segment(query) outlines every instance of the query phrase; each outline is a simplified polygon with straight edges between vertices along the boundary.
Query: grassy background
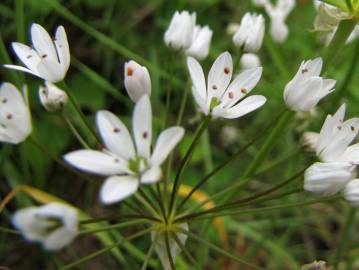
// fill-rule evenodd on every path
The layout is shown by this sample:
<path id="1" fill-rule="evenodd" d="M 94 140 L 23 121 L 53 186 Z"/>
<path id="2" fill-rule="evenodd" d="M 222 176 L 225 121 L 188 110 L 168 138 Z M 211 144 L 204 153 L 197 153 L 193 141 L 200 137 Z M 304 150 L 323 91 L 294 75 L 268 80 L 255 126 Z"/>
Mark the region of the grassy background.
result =
<path id="1" fill-rule="evenodd" d="M 105 108 L 119 115 L 129 124 L 132 111 L 132 104 L 126 95 L 123 83 L 123 63 L 132 58 L 149 67 L 152 81 L 152 101 L 155 118 L 155 132 L 161 129 L 164 118 L 169 126 L 175 123 L 182 95 L 189 79 L 185 63 L 185 58 L 172 52 L 164 45 L 163 34 L 174 11 L 185 9 L 197 12 L 197 22 L 202 25 L 207 24 L 214 30 L 210 55 L 203 63 L 206 71 L 220 52 L 227 50 L 235 55 L 236 51 L 226 30 L 228 23 L 238 21 L 247 10 L 262 12 L 251 5 L 250 1 L 223 0 L 183 1 L 162 1 L 76 0 L 66 1 L 44 0 L 2 0 L 0 6 L 1 46 L 5 46 L 8 55 L 1 53 L 1 64 L 16 60 L 10 46 L 11 41 L 20 41 L 29 44 L 29 25 L 34 22 L 41 24 L 51 33 L 60 24 L 66 28 L 73 59 L 67 77 L 68 84 L 91 122 L 96 111 Z M 334 262 L 349 207 L 343 200 L 302 208 L 224 218 L 225 230 L 230 251 L 266 269 L 298 269 L 300 265 L 319 259 Z M 287 20 L 290 30 L 289 40 L 282 44 L 275 44 L 267 32 L 263 47 L 259 53 L 264 69 L 263 77 L 253 92 L 265 95 L 269 100 L 262 109 L 240 119 L 230 121 L 216 120 L 211 123 L 209 131 L 203 138 L 184 177 L 184 184 L 192 185 L 228 156 L 258 133 L 266 132 L 264 127 L 277 116 L 283 105 L 282 94 L 285 85 L 294 74 L 302 60 L 320 56 L 324 47 L 319 41 L 319 34 L 311 32 L 315 11 L 311 1 L 300 0 Z M 30 143 L 26 142 L 18 146 L 0 144 L 0 195 L 2 199 L 17 184 L 28 184 L 67 200 L 93 216 L 99 216 L 111 210 L 122 211 L 123 205 L 104 208 L 98 203 L 98 189 L 101 182 L 100 178 L 87 182 L 65 171 Z M 246 196 L 270 186 L 292 175 L 311 162 L 311 155 L 299 149 L 299 140 L 304 130 L 319 131 L 324 115 L 335 112 L 339 103 L 331 96 L 321 102 L 315 115 L 295 119 L 268 158 L 261 169 L 270 168 L 265 174 L 253 180 L 247 189 L 237 196 Z M 54 269 L 100 248 L 101 244 L 93 237 L 81 238 L 68 248 L 56 254 L 44 252 L 37 245 L 26 243 L 19 237 L 0 233 L 0 265 L 15 269 Z M 10 81 L 18 84 L 26 82 L 29 86 L 35 138 L 52 153 L 59 156 L 66 152 L 80 147 L 58 114 L 46 113 L 39 103 L 36 93 L 41 80 L 0 68 L 2 81 Z M 237 180 L 262 144 L 260 140 L 243 155 L 210 181 L 204 191 L 210 194 L 229 186 Z M 227 261 L 216 253 L 203 251 L 196 242 L 188 241 L 187 246 L 192 254 L 197 254 L 203 269 L 247 269 L 237 263 Z M 355 42 L 344 47 L 327 71 L 327 76 L 338 80 L 338 89 L 342 85 L 356 48 Z M 179 147 L 179 157 L 184 154 L 191 140 L 191 132 L 196 128 L 199 118 L 191 97 L 185 112 L 183 124 L 188 133 Z M 347 117 L 358 115 L 359 79 L 357 71 L 353 79 L 346 87 Z M 16 197 L 1 214 L 1 226 L 12 226 L 8 223 L 13 210 L 35 203 L 24 194 Z M 343 259 L 343 269 L 355 269 L 353 265 L 358 255 L 358 238 L 354 230 Z M 118 269 L 118 262 L 109 253 L 84 265 L 82 269 Z M 256 205 L 255 207 L 277 205 L 300 201 L 312 195 L 303 192 L 273 201 Z M 122 249 L 129 264 L 123 269 L 139 269 L 142 262 L 127 249 Z M 229 143 L 223 138 L 222 131 L 225 126 L 235 127 L 239 134 L 237 140 Z M 225 246 L 214 226 L 208 235 L 212 242 Z M 164 116 L 166 95 L 170 89 L 172 93 L 169 115 Z M 149 242 L 145 239 L 133 242 L 139 250 L 146 252 Z M 302 179 L 285 188 L 289 190 L 302 186 Z M 201 224 L 192 224 L 191 230 L 201 229 Z M 130 233 L 137 228 L 120 231 L 124 234 Z M 187 269 L 184 260 L 180 268 Z M 269 21 L 266 17 L 267 29 Z"/>

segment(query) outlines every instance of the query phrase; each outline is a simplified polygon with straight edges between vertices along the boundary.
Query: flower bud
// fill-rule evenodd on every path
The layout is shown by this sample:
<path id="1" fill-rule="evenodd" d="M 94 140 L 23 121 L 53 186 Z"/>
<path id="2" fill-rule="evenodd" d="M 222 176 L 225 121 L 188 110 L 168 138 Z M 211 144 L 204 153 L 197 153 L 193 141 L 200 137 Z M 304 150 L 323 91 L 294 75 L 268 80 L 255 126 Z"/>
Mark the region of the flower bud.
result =
<path id="1" fill-rule="evenodd" d="M 196 20 L 196 13 L 191 14 L 187 11 L 180 12 L 176 11 L 172 18 L 169 26 L 164 35 L 164 40 L 167 46 L 172 48 L 176 50 L 189 48 L 191 46 Z"/>
<path id="2" fill-rule="evenodd" d="M 303 112 L 308 111 L 315 107 L 318 102 L 327 95 L 333 91 L 336 81 L 331 79 L 324 79 L 319 76 L 322 68 L 322 58 L 316 58 L 316 59 L 307 61 L 303 61 L 297 73 L 294 77 L 286 86 L 284 92 L 284 99 L 287 106 L 291 109 L 298 112 L 302 111 Z"/>
<path id="3" fill-rule="evenodd" d="M 243 54 L 240 60 L 240 65 L 241 69 L 249 69 L 262 66 L 259 58 L 256 54 L 249 53 L 245 53 L 247 54 Z"/>
<path id="4" fill-rule="evenodd" d="M 274 19 L 274 17 L 271 21 L 270 30 L 271 35 L 274 41 L 280 43 L 284 42 L 287 38 L 289 33 L 288 27 L 283 20 L 279 19 Z"/>
<path id="5" fill-rule="evenodd" d="M 151 95 L 151 81 L 149 73 L 146 67 L 139 65 L 136 61 L 131 60 L 131 61 L 125 63 L 124 82 L 126 90 L 132 101 L 136 103 L 144 94 Z"/>
<path id="6" fill-rule="evenodd" d="M 198 59 L 199 60 L 206 58 L 208 54 L 213 32 L 212 31 L 207 25 L 203 27 L 196 25 L 194 29 L 193 38 L 191 46 L 186 50 L 186 54 L 190 56 L 192 56 Z"/>
<path id="7" fill-rule="evenodd" d="M 47 81 L 45 81 L 45 86 L 40 86 L 39 91 L 39 97 L 42 104 L 44 106 L 47 111 L 52 112 L 58 111 L 63 109 L 64 106 L 67 102 L 68 98 L 66 93 L 55 85 Z"/>
<path id="8" fill-rule="evenodd" d="M 355 206 L 359 206 L 359 179 L 353 179 L 355 180 L 351 180 L 345 187 L 344 191 L 344 195 L 345 199 Z"/>
<path id="9" fill-rule="evenodd" d="M 235 34 L 234 33 L 233 40 L 234 44 L 238 47 L 243 47 L 244 52 L 257 52 L 262 45 L 264 34 L 265 28 L 265 24 L 263 16 L 261 15 L 246 13 L 242 19 L 239 28 Z"/>

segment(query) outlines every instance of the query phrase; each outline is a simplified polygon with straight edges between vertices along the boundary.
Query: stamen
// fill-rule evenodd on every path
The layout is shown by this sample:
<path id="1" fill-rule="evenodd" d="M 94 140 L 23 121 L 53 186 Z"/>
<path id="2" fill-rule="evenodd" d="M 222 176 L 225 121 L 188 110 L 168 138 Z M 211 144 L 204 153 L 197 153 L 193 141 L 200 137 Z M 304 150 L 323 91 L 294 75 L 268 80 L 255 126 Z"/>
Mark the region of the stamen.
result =
<path id="1" fill-rule="evenodd" d="M 145 140 L 148 136 L 148 133 L 145 131 L 145 133 L 144 131 L 142 135 L 143 137 Z"/>
<path id="2" fill-rule="evenodd" d="M 230 72 L 230 69 L 227 67 L 224 68 L 224 73 L 227 74 L 231 73 Z"/>
<path id="3" fill-rule="evenodd" d="M 230 99 L 233 99 L 234 95 L 234 93 L 233 92 L 229 92 L 228 95 Z"/>
<path id="4" fill-rule="evenodd" d="M 307 70 L 309 69 L 304 68 L 306 69 L 302 69 L 301 73 L 302 71 L 302 75 L 303 74 L 309 71 Z"/>
<path id="5" fill-rule="evenodd" d="M 355 131 L 355 128 L 352 126 L 350 126 L 351 131 Z"/>
<path id="6" fill-rule="evenodd" d="M 130 67 L 128 67 L 127 70 L 127 76 L 132 76 L 134 72 L 134 71 L 135 70 Z"/>
<path id="7" fill-rule="evenodd" d="M 116 163 L 119 163 L 119 159 L 114 159 L 115 164 Z"/>
<path id="8" fill-rule="evenodd" d="M 31 55 L 29 55 L 25 58 L 29 59 L 33 56 Z"/>
<path id="9" fill-rule="evenodd" d="M 212 85 L 212 89 L 215 90 L 219 89 L 218 88 L 216 85 Z"/>
<path id="10" fill-rule="evenodd" d="M 2 103 L 5 103 L 3 104 L 7 103 L 7 98 L 4 98 L 2 101 Z"/>
<path id="11" fill-rule="evenodd" d="M 248 90 L 245 88 L 241 88 L 240 92 L 241 90 L 241 93 L 246 94 L 248 93 Z"/>
<path id="12" fill-rule="evenodd" d="M 120 131 L 120 129 L 118 128 L 114 128 L 113 131 L 115 133 L 119 133 Z"/>
<path id="13" fill-rule="evenodd" d="M 11 120 L 13 116 L 12 114 L 8 114 L 6 115 L 7 119 Z"/>
<path id="14" fill-rule="evenodd" d="M 43 59 L 47 57 L 47 54 L 44 54 L 41 56 Z"/>

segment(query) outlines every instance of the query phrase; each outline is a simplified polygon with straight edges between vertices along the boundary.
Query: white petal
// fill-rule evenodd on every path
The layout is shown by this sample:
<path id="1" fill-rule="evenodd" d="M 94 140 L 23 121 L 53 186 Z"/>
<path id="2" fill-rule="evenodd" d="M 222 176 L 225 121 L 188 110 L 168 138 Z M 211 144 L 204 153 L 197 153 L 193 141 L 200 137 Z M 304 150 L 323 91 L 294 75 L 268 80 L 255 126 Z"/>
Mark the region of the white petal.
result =
<path id="1" fill-rule="evenodd" d="M 64 28 L 63 26 L 59 26 L 56 31 L 54 44 L 55 42 L 56 50 L 58 55 L 59 61 L 63 69 L 63 72 L 66 73 L 70 65 L 70 53 L 69 46 L 66 33 Z"/>
<path id="2" fill-rule="evenodd" d="M 191 57 L 187 57 L 187 64 L 188 68 L 191 78 L 194 89 L 201 100 L 206 100 L 207 95 L 206 90 L 205 78 L 202 67 L 201 66 L 196 59 L 195 59 Z"/>
<path id="3" fill-rule="evenodd" d="M 228 86 L 232 77 L 233 67 L 232 58 L 229 52 L 224 52 L 216 59 L 211 68 L 208 75 L 208 83 L 207 90 L 208 88 L 207 98 L 209 102 L 212 97 L 220 98 Z"/>
<path id="4" fill-rule="evenodd" d="M 253 95 L 244 99 L 236 105 L 226 110 L 226 115 L 222 117 L 229 119 L 231 119 L 238 118 L 255 110 L 262 106 L 266 102 L 266 98 L 264 96 L 258 95 Z"/>
<path id="5" fill-rule="evenodd" d="M 353 179 L 355 180 L 351 180 L 345 187 L 344 194 L 345 199 L 349 201 L 352 205 L 357 206 L 359 205 L 359 179 Z"/>
<path id="6" fill-rule="evenodd" d="M 70 244 L 76 236 L 77 235 L 77 231 L 73 231 L 63 227 L 61 227 L 53 232 L 45 239 L 43 244 L 45 249 L 47 250 L 54 251 L 59 250 L 66 246 Z"/>
<path id="7" fill-rule="evenodd" d="M 347 161 L 353 163 L 357 165 L 359 165 L 359 144 L 355 144 L 351 146 L 350 146 L 345 150 L 344 154 L 340 157 L 339 156 L 339 160 L 343 161 Z"/>
<path id="8" fill-rule="evenodd" d="M 144 94 L 136 104 L 133 115 L 133 133 L 135 140 L 137 152 L 138 155 L 148 159 L 150 158 L 150 150 L 152 135 L 152 111 L 150 101 L 148 96 Z"/>
<path id="9" fill-rule="evenodd" d="M 148 170 L 143 173 L 141 177 L 141 183 L 144 184 L 150 184 L 158 182 L 161 179 L 162 175 L 162 171 L 160 167 L 159 166 L 156 166 L 152 167 Z"/>
<path id="10" fill-rule="evenodd" d="M 30 47 L 23 44 L 16 42 L 12 42 L 12 47 L 14 51 L 23 64 L 29 69 L 36 75 L 38 76 L 37 73 L 37 66 L 41 60 L 41 59 L 35 50 Z"/>
<path id="11" fill-rule="evenodd" d="M 33 75 L 41 78 L 41 76 L 37 73 L 27 68 L 21 66 L 13 65 L 4 65 L 4 67 L 11 69 L 20 71 L 32 74 Z"/>
<path id="12" fill-rule="evenodd" d="M 154 165 L 161 165 L 173 149 L 179 142 L 182 138 L 184 134 L 184 129 L 181 127 L 172 127 L 167 129 L 162 132 L 161 133 L 158 138 L 151 158 L 151 164 Z"/>
<path id="13" fill-rule="evenodd" d="M 137 191 L 139 185 L 139 181 L 136 177 L 132 176 L 113 176 L 108 178 L 102 186 L 100 192 L 100 198 L 103 204 L 110 204 L 118 202 L 128 197 Z"/>
<path id="14" fill-rule="evenodd" d="M 112 113 L 108 111 L 99 111 L 96 116 L 96 120 L 97 126 L 103 141 L 107 148 L 112 152 L 126 160 L 131 159 L 135 157 L 135 151 L 132 139 L 128 130 L 126 126 L 122 122 L 119 118 Z"/>
<path id="15" fill-rule="evenodd" d="M 125 162 L 119 157 L 114 157 L 108 154 L 99 151 L 89 150 L 77 150 L 79 151 L 70 152 L 64 156 L 65 161 L 69 163 L 76 168 L 87 172 L 102 175 L 111 175 L 123 173 L 127 171 Z"/>
<path id="16" fill-rule="evenodd" d="M 32 43 L 39 56 L 43 58 L 45 57 L 51 60 L 56 62 L 58 61 L 57 54 L 55 49 L 54 44 L 50 36 L 46 30 L 40 25 L 35 23 L 31 25 L 31 35 Z"/>
<path id="17" fill-rule="evenodd" d="M 59 82 L 60 81 L 64 79 L 65 75 L 63 68 L 59 62 L 51 59 L 45 58 L 47 59 L 44 59 L 38 64 L 37 69 L 39 75 L 44 79 L 53 83 Z"/>

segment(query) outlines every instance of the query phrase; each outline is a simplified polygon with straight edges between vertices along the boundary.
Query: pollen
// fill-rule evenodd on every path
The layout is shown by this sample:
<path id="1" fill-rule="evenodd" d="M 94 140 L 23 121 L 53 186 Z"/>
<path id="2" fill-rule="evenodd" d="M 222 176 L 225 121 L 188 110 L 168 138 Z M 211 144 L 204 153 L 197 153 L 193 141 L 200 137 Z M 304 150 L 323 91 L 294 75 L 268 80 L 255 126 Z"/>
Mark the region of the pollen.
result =
<path id="1" fill-rule="evenodd" d="M 234 98 L 234 93 L 233 92 L 229 92 L 228 95 L 229 98 L 232 99 Z"/>
<path id="2" fill-rule="evenodd" d="M 231 73 L 230 72 L 230 68 L 226 67 L 224 69 L 224 73 L 227 74 Z"/>
<path id="3" fill-rule="evenodd" d="M 143 132 L 142 137 L 145 139 L 147 139 L 148 136 L 148 132 L 144 131 L 146 132 Z"/>
<path id="4" fill-rule="evenodd" d="M 127 76 L 132 76 L 134 72 L 134 69 L 130 67 L 128 67 L 127 70 Z"/>
<path id="5" fill-rule="evenodd" d="M 119 133 L 120 131 L 120 129 L 118 128 L 114 128 L 113 131 L 115 133 Z"/>
<path id="6" fill-rule="evenodd" d="M 9 121 L 10 120 L 13 118 L 13 115 L 11 114 L 7 114 L 6 117 Z"/>
<path id="7" fill-rule="evenodd" d="M 302 75 L 303 74 L 309 71 L 307 70 L 309 69 L 304 68 L 306 69 L 302 69 L 301 73 L 302 71 Z"/>
<path id="8" fill-rule="evenodd" d="M 212 85 L 212 89 L 215 90 L 219 89 L 218 88 L 216 85 Z"/>
<path id="9" fill-rule="evenodd" d="M 241 93 L 246 94 L 248 93 L 248 90 L 245 88 L 241 88 L 240 92 L 241 90 Z"/>
<path id="10" fill-rule="evenodd" d="M 355 128 L 352 126 L 350 126 L 351 131 L 355 131 Z"/>

